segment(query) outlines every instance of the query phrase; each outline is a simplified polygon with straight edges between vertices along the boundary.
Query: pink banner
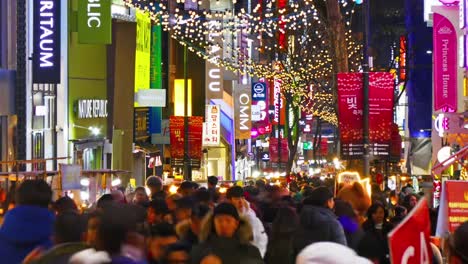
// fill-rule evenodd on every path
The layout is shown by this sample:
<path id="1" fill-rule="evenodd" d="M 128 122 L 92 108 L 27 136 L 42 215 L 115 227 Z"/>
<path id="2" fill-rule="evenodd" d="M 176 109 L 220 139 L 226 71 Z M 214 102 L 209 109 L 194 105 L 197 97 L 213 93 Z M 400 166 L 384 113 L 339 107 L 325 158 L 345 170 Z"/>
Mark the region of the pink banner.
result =
<path id="1" fill-rule="evenodd" d="M 342 157 L 345 159 L 360 158 L 363 154 L 363 77 L 362 73 L 338 73 L 338 112 L 342 146 Z M 394 76 L 393 74 L 384 72 L 371 72 L 369 75 L 369 139 L 371 144 L 370 151 L 375 156 L 389 156 L 389 145 L 391 138 L 391 129 L 393 121 Z"/>
<path id="2" fill-rule="evenodd" d="M 451 22 L 445 17 L 438 13 L 434 13 L 433 22 L 434 68 L 434 110 L 436 111 L 440 110 L 446 112 L 455 112 L 457 108 L 457 56 L 458 52 L 457 47 L 457 33 Z"/>
<path id="3" fill-rule="evenodd" d="M 363 155 L 362 133 L 363 131 L 363 121 L 362 117 L 363 113 L 363 94 L 362 89 L 363 83 L 362 74 L 356 73 L 340 73 L 337 75 L 338 81 L 338 110 L 340 134 L 342 150 L 342 158 L 346 159 L 349 158 L 357 158 Z"/>
<path id="4" fill-rule="evenodd" d="M 369 138 L 371 145 L 371 153 L 375 156 L 389 156 L 389 149 L 393 120 L 393 109 L 394 87 L 394 75 L 386 72 L 371 72 L 369 75 Z"/>

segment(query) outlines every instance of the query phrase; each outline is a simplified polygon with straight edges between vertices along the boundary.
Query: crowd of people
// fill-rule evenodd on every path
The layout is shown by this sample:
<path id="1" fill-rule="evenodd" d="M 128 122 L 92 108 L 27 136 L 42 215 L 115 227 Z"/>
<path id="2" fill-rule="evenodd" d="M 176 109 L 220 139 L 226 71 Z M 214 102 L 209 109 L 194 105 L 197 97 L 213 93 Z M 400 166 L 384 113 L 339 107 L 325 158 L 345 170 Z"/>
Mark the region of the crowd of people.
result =
<path id="1" fill-rule="evenodd" d="M 117 189 L 101 196 L 91 210 L 82 211 L 71 198 L 64 196 L 52 202 L 52 191 L 46 182 L 41 180 L 25 180 L 16 188 L 15 207 L 8 211 L 0 228 L 0 263 L 24 264 L 45 263 L 100 264 L 104 263 L 123 264 L 180 264 L 189 263 L 216 264 L 265 263 L 269 264 L 356 263 L 390 263 L 387 235 L 417 203 L 418 197 L 411 192 L 405 193 L 400 197 L 400 205 L 390 207 L 378 194 L 370 197 L 359 183 L 340 186 L 338 191 L 328 184 L 318 181 L 292 181 L 288 183 L 272 185 L 261 179 L 246 186 L 232 186 L 225 191 L 219 189 L 217 177 L 209 177 L 207 187 L 187 181 L 181 183 L 176 193 L 171 193 L 158 176 L 152 176 L 147 179 L 146 186 L 150 192 L 148 196 L 146 187 L 138 187 L 129 194 Z M 468 222 L 459 227 L 448 241 L 449 264 L 468 263 Z M 434 253 L 434 263 L 443 263 L 435 248 Z"/>

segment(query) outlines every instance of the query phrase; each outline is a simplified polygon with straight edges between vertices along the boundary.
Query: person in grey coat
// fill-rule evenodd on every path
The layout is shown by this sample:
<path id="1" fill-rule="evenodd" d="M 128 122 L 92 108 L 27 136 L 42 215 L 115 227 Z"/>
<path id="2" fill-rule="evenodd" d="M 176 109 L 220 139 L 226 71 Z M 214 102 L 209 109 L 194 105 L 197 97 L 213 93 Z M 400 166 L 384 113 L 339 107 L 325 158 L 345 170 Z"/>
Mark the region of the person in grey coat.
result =
<path id="1" fill-rule="evenodd" d="M 304 200 L 302 209 L 300 215 L 300 224 L 293 241 L 293 247 L 296 255 L 303 249 L 309 245 L 318 242 L 333 242 L 347 246 L 346 237 L 343 228 L 332 210 L 334 207 L 333 195 L 327 187 L 318 187 L 312 191 L 311 195 Z"/>

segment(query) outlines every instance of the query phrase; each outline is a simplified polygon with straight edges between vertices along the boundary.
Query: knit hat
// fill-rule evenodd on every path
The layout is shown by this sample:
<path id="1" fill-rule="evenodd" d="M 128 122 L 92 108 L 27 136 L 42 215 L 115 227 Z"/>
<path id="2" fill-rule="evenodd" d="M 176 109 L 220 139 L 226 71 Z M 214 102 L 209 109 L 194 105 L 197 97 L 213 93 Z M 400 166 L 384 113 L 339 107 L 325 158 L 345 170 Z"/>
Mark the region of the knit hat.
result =
<path id="1" fill-rule="evenodd" d="M 235 206 L 231 204 L 227 203 L 222 203 L 215 207 L 215 208 L 213 212 L 213 216 L 215 217 L 219 215 L 229 215 L 233 217 L 237 220 L 239 220 L 239 215 L 237 210 Z"/>
<path id="2" fill-rule="evenodd" d="M 296 264 L 371 264 L 372 262 L 365 258 L 359 256 L 351 249 L 347 247 L 340 244 L 329 242 L 317 242 L 319 243 L 314 243 L 303 249 L 296 259 Z"/>

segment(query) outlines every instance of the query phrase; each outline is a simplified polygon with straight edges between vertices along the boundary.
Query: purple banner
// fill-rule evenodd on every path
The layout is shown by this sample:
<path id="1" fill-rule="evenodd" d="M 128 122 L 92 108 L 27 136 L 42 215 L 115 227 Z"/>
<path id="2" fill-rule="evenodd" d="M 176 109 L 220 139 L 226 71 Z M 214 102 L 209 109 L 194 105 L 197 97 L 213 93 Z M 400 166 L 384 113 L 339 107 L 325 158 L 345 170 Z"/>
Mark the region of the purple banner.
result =
<path id="1" fill-rule="evenodd" d="M 457 45 L 457 33 L 451 22 L 445 17 L 438 13 L 434 13 L 433 39 L 434 47 L 434 110 L 436 111 L 440 110 L 446 112 L 454 112 L 457 108 L 457 58 L 458 54 Z"/>

